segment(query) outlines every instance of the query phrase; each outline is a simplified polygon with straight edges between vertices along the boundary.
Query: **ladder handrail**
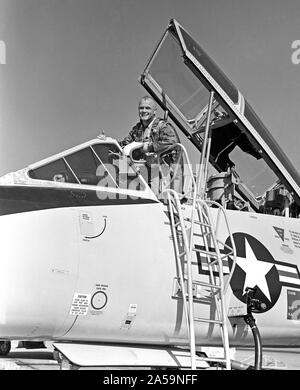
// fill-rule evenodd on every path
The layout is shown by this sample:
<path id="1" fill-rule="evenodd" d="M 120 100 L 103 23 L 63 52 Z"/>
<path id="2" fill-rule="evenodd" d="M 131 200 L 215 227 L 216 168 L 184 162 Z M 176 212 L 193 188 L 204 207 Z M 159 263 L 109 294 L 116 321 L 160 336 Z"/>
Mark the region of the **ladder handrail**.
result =
<path id="1" fill-rule="evenodd" d="M 185 288 L 184 277 L 182 271 L 182 267 L 180 261 L 180 256 L 179 251 L 178 244 L 175 238 L 176 237 L 175 224 L 173 210 L 172 211 L 170 206 L 170 213 L 171 223 L 172 233 L 174 238 L 174 242 L 177 266 L 179 274 L 180 281 L 182 294 L 187 324 L 188 331 L 189 333 L 189 318 L 187 309 L 186 294 Z M 167 192 L 168 201 L 171 206 L 171 199 L 170 197 L 171 193 Z M 174 194 L 171 195 L 175 195 L 175 191 L 174 190 Z"/>
<path id="2" fill-rule="evenodd" d="M 191 256 L 191 252 L 189 243 L 184 223 L 184 220 L 181 212 L 178 213 L 182 230 L 182 234 L 184 245 L 187 249 L 187 268 L 188 280 L 187 285 L 188 305 L 189 309 L 188 311 L 189 319 L 188 324 L 189 322 L 189 339 L 191 358 L 191 368 L 192 370 L 196 369 L 196 358 L 195 341 L 194 318 L 193 302 L 192 279 L 192 271 Z M 176 204 L 177 210 L 181 210 L 181 204 L 179 199 L 178 194 L 175 190 L 169 189 L 168 188 L 167 192 L 173 195 Z"/>
<path id="3" fill-rule="evenodd" d="M 192 165 L 188 156 L 188 154 L 186 148 L 180 143 L 174 143 L 164 151 L 164 153 L 169 152 L 177 147 L 178 147 L 183 150 L 180 152 L 184 154 L 183 155 L 187 162 L 186 166 L 188 167 L 189 172 L 191 179 L 192 177 L 192 182 L 194 190 L 196 189 L 196 181 L 193 174 L 191 166 L 193 166 Z"/>
<path id="4" fill-rule="evenodd" d="M 229 226 L 228 219 L 227 217 L 225 208 L 220 204 L 219 203 L 212 200 L 205 200 L 206 204 L 209 204 L 214 205 L 223 213 L 224 219 L 227 229 L 230 239 L 232 246 L 233 257 L 232 262 L 232 266 L 227 280 L 226 281 L 224 288 L 224 292 L 225 294 L 227 290 L 236 266 L 236 248 L 234 240 Z M 216 235 L 217 235 L 219 223 L 218 222 L 220 221 L 217 221 L 216 228 Z M 228 247 L 223 242 L 224 247 Z"/>
<path id="5" fill-rule="evenodd" d="M 206 187 L 202 188 L 202 183 L 206 184 L 206 177 L 207 175 L 209 158 L 211 143 L 210 121 L 211 115 L 214 96 L 214 91 L 211 89 L 210 93 L 207 113 L 206 114 L 206 123 L 204 137 L 202 145 L 199 173 L 197 177 L 197 187 L 196 194 L 200 193 L 200 198 L 205 192 L 205 188 Z"/>

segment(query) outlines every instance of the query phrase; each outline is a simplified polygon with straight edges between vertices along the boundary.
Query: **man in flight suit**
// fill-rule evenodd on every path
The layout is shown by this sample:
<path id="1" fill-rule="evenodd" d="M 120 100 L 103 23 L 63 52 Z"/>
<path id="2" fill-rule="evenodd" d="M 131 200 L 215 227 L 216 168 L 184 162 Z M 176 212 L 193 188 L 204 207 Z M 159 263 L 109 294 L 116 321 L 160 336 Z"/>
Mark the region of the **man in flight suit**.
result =
<path id="1" fill-rule="evenodd" d="M 178 150 L 175 148 L 169 148 L 173 145 L 180 142 L 179 138 L 175 130 L 171 124 L 160 118 L 155 117 L 157 108 L 155 101 L 149 96 L 145 96 L 139 101 L 138 112 L 140 120 L 132 129 L 120 144 L 123 147 L 132 142 L 142 142 L 143 146 L 142 151 L 143 157 L 146 161 L 146 178 L 151 188 L 158 198 L 162 199 L 162 192 L 163 188 L 169 187 L 174 178 L 172 175 L 172 165 L 176 164 L 178 159 Z"/>

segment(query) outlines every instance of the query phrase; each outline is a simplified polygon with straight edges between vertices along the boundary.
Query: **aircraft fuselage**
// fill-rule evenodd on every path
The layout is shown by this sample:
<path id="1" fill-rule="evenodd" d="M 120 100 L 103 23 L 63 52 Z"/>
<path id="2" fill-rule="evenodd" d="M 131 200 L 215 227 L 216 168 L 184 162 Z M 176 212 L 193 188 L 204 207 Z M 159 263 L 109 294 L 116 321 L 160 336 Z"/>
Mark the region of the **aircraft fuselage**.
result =
<path id="1" fill-rule="evenodd" d="M 84 197 L 86 202 L 79 198 L 75 202 L 70 190 L 39 189 L 41 202 L 35 201 L 35 209 L 30 210 L 29 199 L 37 189 L 23 185 L 23 199 L 15 199 L 20 208 L 11 214 L 8 209 L 14 200 L 10 198 L 5 204 L 6 213 L 0 219 L 2 249 L 1 262 L 2 275 L 0 309 L 0 339 L 78 340 L 83 341 L 176 345 L 187 344 L 188 339 L 186 322 L 182 298 L 178 289 L 178 274 L 174 251 L 174 246 L 167 206 L 159 202 L 148 199 L 115 199 L 93 202 L 92 191 Z M 255 315 L 264 345 L 299 345 L 299 322 L 300 281 L 298 267 L 300 250 L 298 220 L 276 216 L 228 210 L 227 216 L 237 249 L 237 263 L 226 298 L 229 317 L 228 323 L 231 345 L 252 345 L 252 333 L 243 319 L 241 311 L 245 305 L 245 287 L 258 287 L 259 293 L 266 304 L 266 310 Z M 197 345 L 214 345 L 220 343 L 219 325 L 201 323 L 195 326 Z M 212 298 L 209 290 L 201 288 L 195 292 L 195 314 L 213 319 Z M 193 259 L 193 280 L 209 281 L 204 257 L 195 253 Z M 225 242 L 228 237 L 224 221 L 219 221 L 219 237 Z M 14 193 L 14 186 L 3 186 L 0 190 L 4 193 Z M 228 274 L 231 266 L 230 261 L 224 264 L 224 275 Z M 183 212 L 190 216 L 190 206 L 186 205 Z M 49 190 L 54 203 L 50 204 L 47 197 Z M 196 245 L 203 245 L 200 235 Z M 216 215 L 216 209 L 211 208 L 212 215 Z"/>

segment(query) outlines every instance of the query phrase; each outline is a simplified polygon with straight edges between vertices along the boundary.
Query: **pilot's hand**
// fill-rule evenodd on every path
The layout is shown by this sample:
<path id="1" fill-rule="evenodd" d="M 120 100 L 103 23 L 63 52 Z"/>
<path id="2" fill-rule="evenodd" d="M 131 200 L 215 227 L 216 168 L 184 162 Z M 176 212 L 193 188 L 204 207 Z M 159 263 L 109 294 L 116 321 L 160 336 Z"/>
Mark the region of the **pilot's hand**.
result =
<path id="1" fill-rule="evenodd" d="M 143 151 L 144 153 L 148 152 L 149 146 L 149 142 L 144 142 L 143 147 Z"/>
<path id="2" fill-rule="evenodd" d="M 123 155 L 119 152 L 114 152 L 110 150 L 109 151 L 108 153 L 109 157 L 114 157 L 119 158 Z"/>

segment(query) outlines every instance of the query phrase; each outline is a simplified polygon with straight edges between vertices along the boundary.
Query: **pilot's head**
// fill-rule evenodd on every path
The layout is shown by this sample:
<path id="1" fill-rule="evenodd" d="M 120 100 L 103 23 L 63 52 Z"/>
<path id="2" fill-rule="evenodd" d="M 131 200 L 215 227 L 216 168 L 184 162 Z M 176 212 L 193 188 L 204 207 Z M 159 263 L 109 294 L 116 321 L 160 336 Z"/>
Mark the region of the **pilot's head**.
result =
<path id="1" fill-rule="evenodd" d="M 57 182 L 66 182 L 67 180 L 66 175 L 63 173 L 58 173 L 53 176 L 53 180 Z"/>
<path id="2" fill-rule="evenodd" d="M 140 119 L 144 126 L 147 126 L 154 118 L 156 113 L 156 109 L 157 109 L 155 101 L 149 96 L 145 96 L 139 101 L 138 110 Z"/>

